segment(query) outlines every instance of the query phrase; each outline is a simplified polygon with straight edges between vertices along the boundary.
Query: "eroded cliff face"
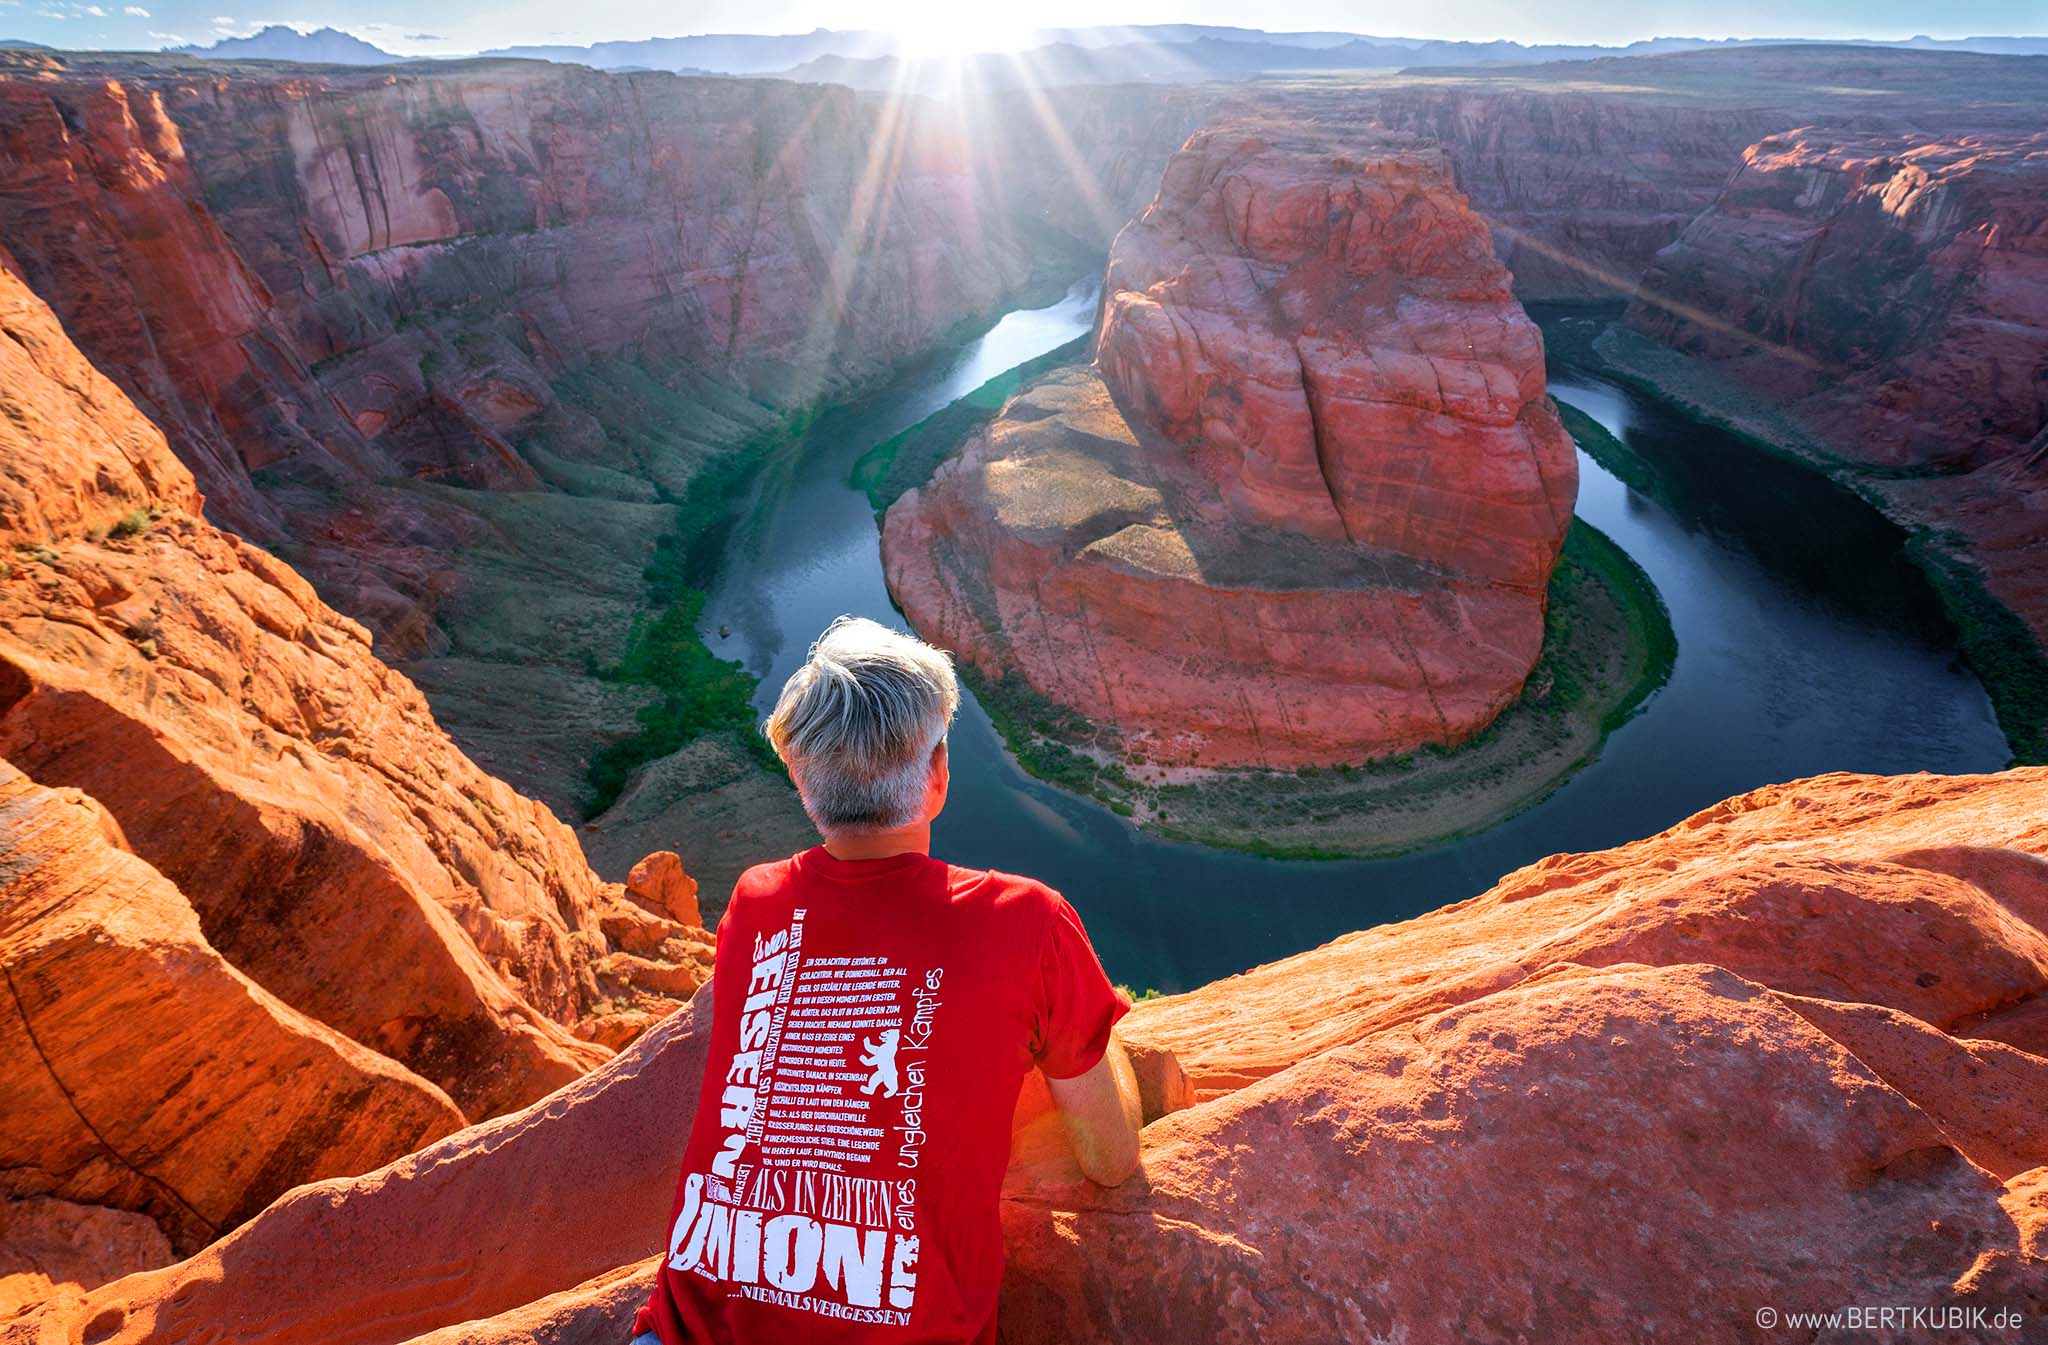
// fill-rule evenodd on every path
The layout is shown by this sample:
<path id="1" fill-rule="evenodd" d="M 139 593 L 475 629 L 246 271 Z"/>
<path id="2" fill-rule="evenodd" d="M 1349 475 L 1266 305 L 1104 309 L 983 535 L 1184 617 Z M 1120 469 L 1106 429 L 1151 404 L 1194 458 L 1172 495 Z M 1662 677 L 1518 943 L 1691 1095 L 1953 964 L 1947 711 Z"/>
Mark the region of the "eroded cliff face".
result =
<path id="1" fill-rule="evenodd" d="M 647 360 L 721 383 L 755 421 L 867 382 L 1020 286 L 1030 267 L 1002 222 L 978 211 L 963 147 L 915 109 L 778 83 L 619 76 L 535 63 L 489 63 L 414 75 L 326 72 L 265 77 L 191 72 L 20 69 L 0 80 L 10 190 L 0 219 L 26 274 L 81 344 L 168 433 L 222 519 L 254 537 L 274 535 L 309 493 L 421 478 L 516 492 L 542 480 L 510 440 L 545 423 L 543 446 L 572 460 L 617 467 L 590 416 L 558 401 L 551 383 L 606 356 Z M 674 448 L 638 474 L 679 494 L 697 463 Z M 700 427 L 699 455 L 721 444 L 716 424 Z"/>
<path id="2" fill-rule="evenodd" d="M 1615 92 L 1437 89 L 1389 89 L 1372 100 L 1375 118 L 1384 126 L 1439 142 L 1456 167 L 1458 184 L 1484 219 L 1523 300 L 1625 297 L 1632 292 L 1647 262 L 1712 202 L 1748 143 L 1785 125 L 1783 112 L 1747 101 L 1725 106 L 1686 106 Z"/>
<path id="3" fill-rule="evenodd" d="M 1716 373 L 1789 413 L 1794 434 L 1855 467 L 1874 469 L 1871 488 L 1910 518 L 1953 533 L 1995 593 L 2048 639 L 2048 166 L 2048 136 L 1990 133 L 1948 137 L 1847 132 L 1816 127 L 1769 137 L 1753 145 L 1715 203 L 1654 261 L 1626 321 L 1635 330 L 1710 365 Z"/>
<path id="4" fill-rule="evenodd" d="M 1121 734 L 1124 751 L 1163 763 L 1282 767 L 1339 762 L 1468 738 L 1513 698 L 1541 649 L 1546 584 L 1568 526 L 1577 484 L 1574 452 L 1543 392 L 1542 345 L 1439 151 L 1396 141 L 1359 145 L 1357 129 L 1252 119 L 1196 134 L 1170 164 L 1156 201 L 1112 249 L 1095 368 L 1055 375 L 1024 391 L 924 487 L 890 508 L 882 545 L 891 588 L 912 624 L 994 678 L 1009 677 Z"/>
<path id="5" fill-rule="evenodd" d="M 0 545 L 0 831 L 0 947 L 8 993 L 0 1008 L 9 1061 L 0 1116 L 0 1192 L 147 1213 L 182 1251 L 197 1247 L 301 1181 L 366 1169 L 472 1120 L 518 1107 L 581 1075 L 699 984 L 709 961 L 708 935 L 686 924 L 688 879 L 657 862 L 627 891 L 596 879 L 571 834 L 543 807 L 483 773 L 441 733 L 416 688 L 372 656 L 369 637 L 274 556 L 204 521 L 192 477 L 130 400 L 86 360 L 0 252 Z"/>
<path id="6" fill-rule="evenodd" d="M 1818 777 L 1730 799 L 1659 835 L 1603 853 L 1547 858 L 1458 907 L 1371 930 L 1191 993 L 1137 1005 L 1124 1031 L 1152 1059 L 1178 1051 L 1198 1091 L 1145 1128 L 1143 1174 L 1111 1192 L 1081 1180 L 1040 1094 L 1023 1098 L 1004 1202 L 1006 1341 L 1328 1341 L 1395 1335 L 1418 1342 L 1605 1341 L 1652 1335 L 1709 1343 L 1753 1340 L 1758 1307 L 1896 1301 L 2039 1316 L 2048 1302 L 2048 823 L 2048 769 L 1978 777 Z M 380 1172 L 300 1190 L 192 1261 L 115 1283 L 29 1320 L 22 1339 L 55 1344 L 90 1317 L 110 1341 L 191 1340 L 225 1322 L 280 1342 L 600 1342 L 616 1339 L 649 1288 L 680 1129 L 699 1085 L 708 1003 L 701 1001 L 547 1103 L 450 1137 Z M 505 1210 L 546 1206 L 547 1234 L 507 1243 Z M 451 1284 L 438 1268 L 459 1258 L 469 1272 Z"/>
<path id="7" fill-rule="evenodd" d="M 870 384 L 1023 290 L 1050 249 L 1026 250 L 955 131 L 929 107 L 777 82 L 615 75 L 541 63 L 495 62 L 413 72 L 251 71 L 0 56 L 0 227 L 27 278 L 86 352 L 164 431 L 208 498 L 211 519 L 285 557 L 426 686 L 457 739 L 566 814 L 581 812 L 589 754 L 631 728 L 645 695 L 589 675 L 617 663 L 649 595 L 643 574 L 670 533 L 703 527 L 704 506 L 679 510 L 703 475 L 815 403 Z M 547 713 L 522 715 L 502 687 L 534 684 L 537 661 L 547 669 Z"/>

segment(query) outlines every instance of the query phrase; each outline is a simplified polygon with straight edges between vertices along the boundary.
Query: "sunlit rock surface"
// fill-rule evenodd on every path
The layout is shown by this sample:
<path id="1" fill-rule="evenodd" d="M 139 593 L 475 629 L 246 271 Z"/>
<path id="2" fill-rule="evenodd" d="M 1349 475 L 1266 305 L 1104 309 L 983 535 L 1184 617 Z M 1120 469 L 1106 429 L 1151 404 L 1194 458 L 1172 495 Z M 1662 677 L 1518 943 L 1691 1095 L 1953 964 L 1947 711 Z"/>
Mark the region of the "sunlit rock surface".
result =
<path id="1" fill-rule="evenodd" d="M 1111 256 L 1095 368 L 1058 373 L 1021 392 L 991 425 L 888 513 L 883 553 L 893 593 L 915 627 L 992 677 L 1009 677 L 1119 733 L 1131 754 L 1171 764 L 1287 766 L 1347 761 L 1470 737 L 1513 698 L 1541 649 L 1546 590 L 1577 492 L 1575 454 L 1543 392 L 1542 339 L 1512 297 L 1484 225 L 1464 203 L 1440 151 L 1399 141 L 1361 144 L 1326 127 L 1254 120 L 1196 134 L 1170 164 L 1154 205 L 1119 237 Z"/>
<path id="2" fill-rule="evenodd" d="M 661 909 L 647 909 L 590 872 L 572 834 L 543 807 L 482 772 L 443 735 L 413 686 L 371 655 L 369 637 L 272 555 L 202 520 L 192 478 L 130 401 L 88 362 L 0 255 L 0 617 L 0 943 L 8 993 L 0 1008 L 9 1045 L 0 1120 L 0 1191 L 147 1212 L 182 1250 L 242 1221 L 296 1182 L 366 1169 L 472 1120 L 518 1107 L 578 1077 L 695 989 L 709 964 L 709 936 L 672 918 L 689 910 L 689 881 L 670 856 L 655 861 Z"/>
<path id="3" fill-rule="evenodd" d="M 1112 1192 L 1081 1180 L 1041 1099 L 1025 1099 L 1003 1209 L 1009 1260 L 1001 1318 L 1007 1341 L 1331 1341 L 1393 1335 L 1430 1343 L 1666 1337 L 1706 1343 L 1753 1341 L 1757 1309 L 1893 1302 L 2048 1312 L 2048 1062 L 2037 1007 L 2048 981 L 2048 769 L 1975 777 L 1817 777 L 1727 800 L 1657 836 L 1598 854 L 1556 856 L 1514 873 L 1482 897 L 1134 1009 L 1124 1031 L 1153 1061 L 1175 1050 L 1197 1085 L 1196 1102 L 1147 1125 L 1143 1173 Z M 378 1173 L 299 1190 L 192 1261 L 106 1286 L 30 1320 L 21 1339 L 56 1343 L 90 1317 L 111 1341 L 192 1340 L 224 1326 L 281 1343 L 615 1341 L 649 1283 L 675 1160 L 700 1081 L 703 1022 L 681 1012 L 611 1063 L 523 1113 L 460 1132 Z M 505 1213 L 545 1208 L 545 1224 Z"/>

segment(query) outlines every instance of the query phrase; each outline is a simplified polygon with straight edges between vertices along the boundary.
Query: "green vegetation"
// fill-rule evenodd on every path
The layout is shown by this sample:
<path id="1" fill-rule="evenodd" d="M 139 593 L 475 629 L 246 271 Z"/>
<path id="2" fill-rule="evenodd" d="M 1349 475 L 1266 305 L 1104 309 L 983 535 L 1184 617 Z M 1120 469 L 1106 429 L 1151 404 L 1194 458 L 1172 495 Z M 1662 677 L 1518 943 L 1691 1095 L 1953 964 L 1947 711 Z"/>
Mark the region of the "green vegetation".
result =
<path id="1" fill-rule="evenodd" d="M 707 585 L 731 522 L 735 501 L 769 453 L 804 436 L 813 416 L 805 410 L 722 449 L 680 438 L 675 426 L 704 423 L 709 413 L 686 393 L 670 388 L 641 364 L 618 360 L 601 362 L 560 379 L 556 391 L 573 405 L 603 413 L 609 446 L 623 455 L 619 465 L 652 483 L 657 500 L 670 506 L 670 521 L 643 572 L 647 607 L 635 620 L 617 663 L 592 669 L 596 676 L 615 683 L 650 687 L 659 697 L 638 712 L 635 734 L 595 751 L 586 774 L 586 816 L 597 816 L 616 802 L 635 770 L 707 734 L 726 733 L 762 766 L 780 775 L 782 766 L 759 729 L 752 697 L 759 682 L 737 662 L 718 658 L 697 633 Z M 680 477 L 687 479 L 679 495 L 666 488 Z"/>
<path id="2" fill-rule="evenodd" d="M 1966 545 L 1960 537 L 1934 529 L 1922 529 L 1908 539 L 1907 554 L 1928 576 L 1954 625 L 1964 658 L 1986 689 L 2017 765 L 2048 765 L 2048 655 L 2024 620 L 1989 592 L 1979 571 L 1962 557 Z"/>
<path id="3" fill-rule="evenodd" d="M 1568 433 L 1586 454 L 1633 491 L 1655 499 L 1661 497 L 1661 486 L 1654 470 L 1639 456 L 1624 445 L 1594 418 L 1578 408 L 1567 403 L 1552 401 Z"/>
<path id="4" fill-rule="evenodd" d="M 1121 764 L 1116 737 L 1011 678 L 996 682 L 969 676 L 970 685 L 1021 766 L 1038 778 L 1093 797 L 1159 835 L 1277 858 L 1335 859 L 1397 854 L 1486 828 L 1539 801 L 1597 755 L 1606 736 L 1625 723 L 1670 676 L 1677 652 L 1668 614 L 1651 581 L 1618 545 L 1583 520 L 1574 520 L 1551 584 L 1543 650 L 1520 695 L 1483 731 L 1458 747 L 1431 747 L 1371 761 L 1290 771 L 1234 769 L 1181 773 L 1184 779 Z"/>
<path id="5" fill-rule="evenodd" d="M 1086 359 L 1091 336 L 1085 334 L 997 376 L 908 429 L 875 446 L 856 461 L 849 476 L 852 486 L 865 492 L 877 513 L 883 511 L 906 491 L 921 486 L 947 457 L 957 450 L 967 437 L 992 420 L 1017 388 L 1055 368 Z"/>
<path id="6" fill-rule="evenodd" d="M 637 714 L 638 732 L 630 738 L 607 745 L 593 754 L 587 778 L 591 796 L 589 814 L 598 815 L 616 801 L 634 771 L 645 763 L 677 751 L 693 739 L 714 732 L 731 732 L 765 768 L 780 770 L 779 762 L 756 726 L 752 698 L 757 681 L 736 662 L 718 659 L 697 635 L 696 624 L 704 600 L 701 591 L 686 589 L 672 602 L 635 622 L 624 659 L 600 674 L 610 680 L 653 687 L 661 696 Z"/>
<path id="7" fill-rule="evenodd" d="M 130 538 L 142 535 L 150 529 L 155 520 L 155 515 L 147 508 L 138 508 L 121 517 L 109 530 L 109 535 L 118 538 Z"/>

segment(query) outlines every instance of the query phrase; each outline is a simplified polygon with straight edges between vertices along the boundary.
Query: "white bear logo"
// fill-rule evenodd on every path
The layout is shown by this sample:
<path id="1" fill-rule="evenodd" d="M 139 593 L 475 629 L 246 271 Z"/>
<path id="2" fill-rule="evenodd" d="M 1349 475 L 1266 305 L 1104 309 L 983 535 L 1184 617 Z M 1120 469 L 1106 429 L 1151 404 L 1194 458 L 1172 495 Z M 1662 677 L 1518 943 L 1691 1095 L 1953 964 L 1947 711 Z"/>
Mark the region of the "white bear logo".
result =
<path id="1" fill-rule="evenodd" d="M 901 1036 L 900 1029 L 883 1029 L 879 1041 L 862 1040 L 863 1052 L 860 1057 L 860 1064 L 871 1066 L 873 1071 L 862 1087 L 862 1093 L 873 1096 L 879 1088 L 882 1097 L 893 1097 L 899 1092 L 900 1084 L 896 1058 Z"/>

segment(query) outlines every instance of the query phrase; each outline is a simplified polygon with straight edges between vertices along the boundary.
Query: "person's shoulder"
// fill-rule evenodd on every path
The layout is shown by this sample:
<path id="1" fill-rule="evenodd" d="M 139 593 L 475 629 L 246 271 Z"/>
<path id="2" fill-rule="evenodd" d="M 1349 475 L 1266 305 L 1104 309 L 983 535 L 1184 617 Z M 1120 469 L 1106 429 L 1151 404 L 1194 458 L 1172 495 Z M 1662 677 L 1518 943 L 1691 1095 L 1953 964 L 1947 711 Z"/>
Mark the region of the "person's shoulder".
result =
<path id="1" fill-rule="evenodd" d="M 793 855 L 754 865 L 743 871 L 735 881 L 732 892 L 731 904 L 737 906 L 747 901 L 777 894 L 785 890 L 794 879 L 802 854 Z"/>
<path id="2" fill-rule="evenodd" d="M 1067 905 L 1065 898 L 1054 888 L 1039 879 L 996 869 L 972 870 L 949 865 L 954 890 L 1007 912 L 1046 919 Z"/>

